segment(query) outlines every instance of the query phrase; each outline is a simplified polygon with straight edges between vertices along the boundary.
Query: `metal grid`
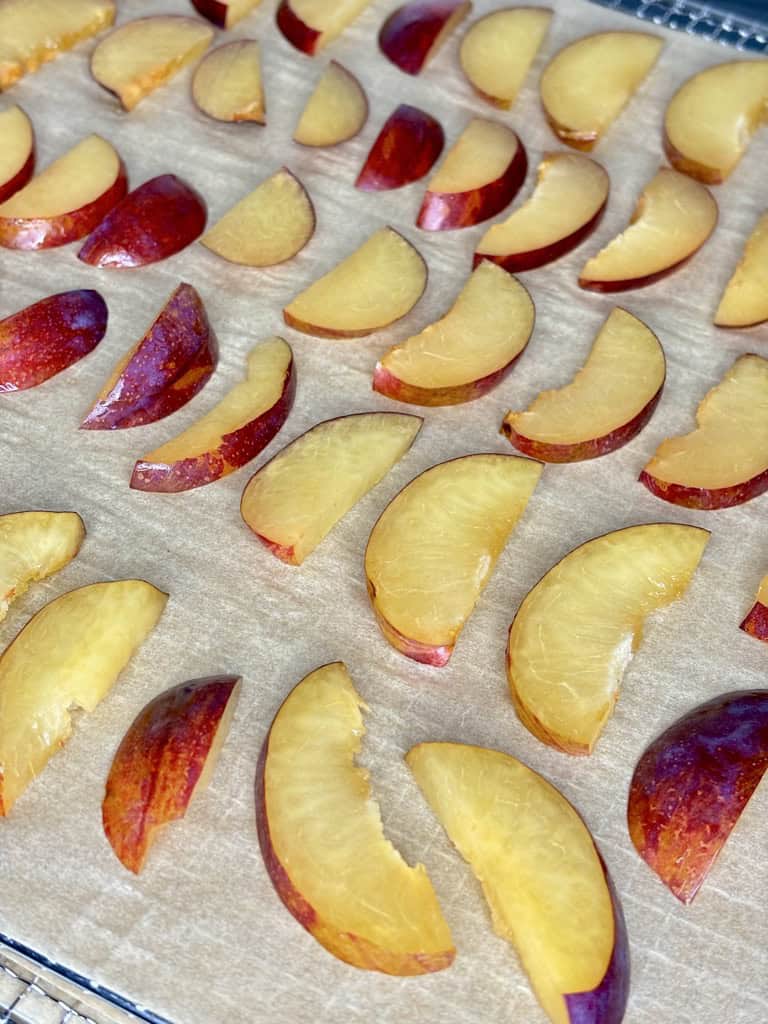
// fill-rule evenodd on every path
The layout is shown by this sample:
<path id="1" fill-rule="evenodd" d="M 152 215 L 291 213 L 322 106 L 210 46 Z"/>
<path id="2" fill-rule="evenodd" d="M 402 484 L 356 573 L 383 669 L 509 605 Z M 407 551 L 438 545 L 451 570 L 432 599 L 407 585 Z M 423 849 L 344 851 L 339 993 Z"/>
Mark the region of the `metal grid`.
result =
<path id="1" fill-rule="evenodd" d="M 700 36 L 706 39 L 744 51 L 756 53 L 768 53 L 768 25 L 719 11 L 714 6 L 683 0 L 593 0 L 607 8 L 631 14 L 660 26 Z"/>

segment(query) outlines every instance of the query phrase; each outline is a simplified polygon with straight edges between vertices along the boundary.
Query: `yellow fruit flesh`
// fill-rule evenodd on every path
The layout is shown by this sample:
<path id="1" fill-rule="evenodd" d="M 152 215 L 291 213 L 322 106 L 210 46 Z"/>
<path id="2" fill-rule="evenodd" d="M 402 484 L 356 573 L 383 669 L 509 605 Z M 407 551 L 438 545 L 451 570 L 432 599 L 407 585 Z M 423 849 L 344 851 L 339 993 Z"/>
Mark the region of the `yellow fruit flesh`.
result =
<path id="1" fill-rule="evenodd" d="M 429 192 L 454 194 L 474 190 L 497 180 L 503 176 L 516 154 L 519 144 L 517 137 L 511 129 L 497 122 L 478 118 L 471 121 L 447 155 L 443 163 L 431 180 L 428 187 Z"/>
<path id="2" fill-rule="evenodd" d="M 12 601 L 26 591 L 31 583 L 41 580 L 60 570 L 77 554 L 85 534 L 83 523 L 78 514 L 31 511 L 0 516 L 0 622 L 4 618 Z"/>
<path id="3" fill-rule="evenodd" d="M 768 214 L 764 214 L 748 239 L 742 258 L 728 284 L 724 292 L 714 319 L 715 325 L 727 327 L 737 327 L 754 325 L 768 320 Z"/>
<path id="4" fill-rule="evenodd" d="M 366 96 L 358 80 L 337 63 L 332 61 L 327 67 L 303 111 L 294 135 L 294 140 L 304 145 L 318 147 L 331 146 L 355 136 L 367 118 L 368 106 Z"/>
<path id="5" fill-rule="evenodd" d="M 14 178 L 24 167 L 30 155 L 33 144 L 33 133 L 31 124 L 26 114 L 18 107 L 12 107 L 0 113 L 0 186 Z"/>
<path id="6" fill-rule="evenodd" d="M 224 121 L 252 121 L 263 123 L 265 114 L 259 44 L 252 40 L 244 40 L 223 46 L 211 52 L 199 65 L 193 80 L 193 96 L 200 109 L 213 118 Z"/>
<path id="7" fill-rule="evenodd" d="M 469 29 L 462 42 L 460 52 L 461 65 L 471 84 L 480 92 L 505 108 L 512 105 L 546 36 L 553 12 L 543 8 L 521 8 L 497 11 L 480 19 Z"/>
<path id="8" fill-rule="evenodd" d="M 298 19 L 308 27 L 321 33 L 322 39 L 320 45 L 325 46 L 335 38 L 370 5 L 371 0 L 290 0 L 291 9 Z"/>
<path id="9" fill-rule="evenodd" d="M 227 0 L 227 9 L 225 23 L 227 29 L 231 28 L 259 5 L 262 0 Z"/>

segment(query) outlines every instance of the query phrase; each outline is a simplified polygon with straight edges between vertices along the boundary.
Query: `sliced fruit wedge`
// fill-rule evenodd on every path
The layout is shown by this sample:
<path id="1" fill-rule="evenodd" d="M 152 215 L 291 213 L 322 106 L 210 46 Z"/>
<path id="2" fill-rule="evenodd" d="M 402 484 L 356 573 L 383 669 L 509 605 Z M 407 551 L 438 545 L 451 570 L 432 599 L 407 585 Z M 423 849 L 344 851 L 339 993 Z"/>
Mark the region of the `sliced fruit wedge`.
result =
<path id="1" fill-rule="evenodd" d="M 465 35 L 460 48 L 460 65 L 468 81 L 481 96 L 497 107 L 508 109 L 512 106 L 546 37 L 553 13 L 550 9 L 535 7 L 512 7 L 491 12 L 475 21 Z"/>
<path id="2" fill-rule="evenodd" d="M 678 170 L 709 184 L 721 183 L 730 175 L 746 152 L 753 134 L 768 118 L 768 60 L 754 61 L 735 61 L 710 67 L 689 78 L 673 96 L 666 110 L 664 122 L 664 137 L 665 151 L 670 162 Z"/>
<path id="3" fill-rule="evenodd" d="M 315 230 L 315 213 L 310 197 L 299 180 L 286 168 L 282 168 L 236 204 L 200 240 L 208 249 L 230 262 L 252 267 L 267 267 L 287 261 L 297 255 L 311 239 Z"/>
<path id="4" fill-rule="evenodd" d="M 645 750 L 634 772 L 628 802 L 628 826 L 633 843 L 644 860 L 677 898 L 687 905 L 694 899 L 768 767 L 768 690 L 754 690 L 724 694 L 687 713 L 667 729 Z"/>
<path id="5" fill-rule="evenodd" d="M 429 172 L 440 155 L 444 145 L 444 135 L 442 127 L 438 121 L 425 111 L 407 104 L 401 104 L 389 116 L 372 146 L 354 186 L 362 191 L 379 191 L 399 188 L 418 180 Z"/>
<path id="6" fill-rule="evenodd" d="M 680 598 L 687 588 L 709 540 L 708 530 L 668 522 L 630 527 L 603 535 L 576 548 L 555 565 L 525 597 L 510 628 L 507 655 L 507 672 L 511 696 L 521 722 L 542 742 L 571 755 L 590 754 L 615 706 L 623 676 L 642 639 L 642 627 L 646 616 Z"/>
<path id="7" fill-rule="evenodd" d="M 691 433 L 663 441 L 640 475 L 640 481 L 656 496 L 674 504 L 702 510 L 726 508 L 748 501 L 768 490 L 768 451 L 765 440 L 768 435 L 768 361 L 756 355 L 745 355 L 736 360 L 721 382 L 708 393 L 699 405 L 696 415 L 696 429 Z"/>
<path id="8" fill-rule="evenodd" d="M 664 43 L 660 37 L 648 33 L 628 31 L 609 31 L 586 36 L 567 45 L 554 56 L 541 75 L 540 92 L 543 109 L 552 130 L 564 142 L 578 149 L 591 150 L 628 103 L 656 63 Z"/>
<path id="9" fill-rule="evenodd" d="M 435 55 L 454 30 L 471 11 L 472 3 L 461 0 L 412 0 L 390 13 L 379 33 L 379 46 L 384 55 L 401 70 L 412 75 L 418 75 Z"/>
<path id="10" fill-rule="evenodd" d="M 718 218 L 718 206 L 710 191 L 684 174 L 662 167 L 643 190 L 626 229 L 586 263 L 579 279 L 580 287 L 590 290 L 608 292 L 648 286 L 682 266 L 700 249 L 714 231 Z"/>
<path id="11" fill-rule="evenodd" d="M 764 642 L 768 642 L 768 576 L 765 576 L 761 582 L 755 602 L 746 617 L 740 625 L 741 629 L 753 637 Z"/>
<path id="12" fill-rule="evenodd" d="M 103 389 L 93 407 L 81 424 L 81 429 L 119 429 L 143 425 L 165 417 L 183 406 L 202 389 L 212 374 L 218 360 L 218 343 L 199 294 L 189 284 L 181 284 L 174 291 L 146 333 L 118 364 Z"/>
<path id="13" fill-rule="evenodd" d="M 512 129 L 497 122 L 474 117 L 450 150 L 430 182 L 417 218 L 417 225 L 425 230 L 436 231 L 468 227 L 494 216 L 510 204 L 524 181 L 527 170 L 527 156 L 521 141 Z"/>
<path id="14" fill-rule="evenodd" d="M 302 113 L 293 136 L 295 142 L 312 147 L 330 147 L 349 140 L 360 132 L 367 121 L 369 109 L 366 93 L 358 79 L 337 61 L 331 61 L 320 78 Z"/>
<path id="15" fill-rule="evenodd" d="M 247 485 L 242 495 L 241 514 L 246 524 L 272 553 L 290 565 L 300 565 L 356 503 L 379 482 L 410 448 L 422 425 L 420 417 L 390 413 L 362 413 L 338 418 L 320 423 L 285 448 L 256 472 Z"/>
<path id="16" fill-rule="evenodd" d="M 386 508 L 371 532 L 364 558 L 369 596 L 379 625 L 386 639 L 402 654 L 425 664 L 440 668 L 448 663 L 459 635 L 487 583 L 514 527 L 522 516 L 543 470 L 541 463 L 508 455 L 475 454 L 436 465 L 410 482 Z"/>
<path id="17" fill-rule="evenodd" d="M 372 0 L 280 0 L 276 15 L 276 23 L 286 40 L 299 50 L 311 56 L 317 53 L 341 34 L 370 4 Z"/>
<path id="18" fill-rule="evenodd" d="M 640 320 L 622 308 L 614 308 L 598 334 L 585 364 L 570 383 L 561 389 L 541 392 L 525 412 L 509 412 L 503 422 L 501 430 L 519 451 L 547 462 L 575 462 L 608 454 L 627 443 L 640 432 L 650 419 L 659 401 L 665 380 L 666 364 L 663 349 L 655 334 Z"/>
<path id="19" fill-rule="evenodd" d="M 35 163 L 35 139 L 31 122 L 25 112 L 18 105 L 8 108 L 0 113 L 0 203 L 3 203 L 26 184 L 33 175 Z"/>
<path id="20" fill-rule="evenodd" d="M 410 867 L 384 834 L 379 809 L 372 796 L 367 772 L 355 763 L 365 731 L 361 711 L 365 708 L 343 663 L 334 663 L 315 670 L 294 688 L 276 714 L 260 755 L 256 784 L 256 815 L 259 840 L 266 869 L 281 901 L 302 926 L 334 956 L 357 967 L 397 975 L 419 975 L 449 967 L 455 957 L 451 936 L 424 866 Z"/>
<path id="21" fill-rule="evenodd" d="M 768 213 L 764 213 L 747 241 L 742 257 L 724 291 L 714 319 L 715 326 L 737 328 L 754 326 L 768 321 Z"/>
<path id="22" fill-rule="evenodd" d="M 473 272 L 451 308 L 442 318 L 388 351 L 375 367 L 373 389 L 398 401 L 431 406 L 457 404 L 481 397 L 501 382 L 508 374 L 528 343 L 533 330 L 535 315 L 534 305 L 526 289 L 512 276 L 491 263 L 483 263 Z"/>
<path id="23" fill-rule="evenodd" d="M 296 297 L 283 311 L 286 324 L 303 333 L 330 338 L 350 338 L 361 337 L 392 324 L 406 315 L 416 305 L 426 288 L 427 266 L 418 251 L 405 238 L 392 228 L 386 227 L 376 232 L 358 249 Z"/>
<path id="24" fill-rule="evenodd" d="M 296 385 L 295 371 L 292 350 L 282 338 L 274 337 L 253 348 L 247 361 L 247 377 L 231 391 L 208 413 L 170 441 L 140 459 L 135 465 L 130 485 L 133 489 L 156 492 L 179 492 L 202 486 L 229 475 L 256 457 L 280 430 L 292 408 Z"/>
<path id="25" fill-rule="evenodd" d="M 547 264 L 571 251 L 593 232 L 601 220 L 607 203 L 610 186 L 609 176 L 602 166 L 589 158 L 577 153 L 552 152 L 544 155 L 537 172 L 537 181 L 532 195 L 504 221 L 491 226 L 480 241 L 474 258 L 475 266 L 482 260 L 491 260 L 510 272 L 520 272 Z"/>
<path id="26" fill-rule="evenodd" d="M 229 730 L 239 694 L 241 679 L 235 675 L 194 679 L 165 691 L 144 707 L 126 733 L 114 757 L 107 780 L 101 812 L 104 832 L 117 857 L 127 869 L 137 874 L 142 870 L 150 848 L 165 825 L 184 817 L 193 799 L 206 788 Z"/>
<path id="27" fill-rule="evenodd" d="M 42 580 L 59 571 L 77 555 L 85 536 L 85 527 L 79 515 L 69 512 L 25 511 L 0 516 L 0 623 L 5 617 L 11 603 L 25 592 L 32 583 Z"/>
<path id="28" fill-rule="evenodd" d="M 565 797 L 546 780 L 514 757 L 494 750 L 454 743 L 422 743 L 412 749 L 405 758 L 426 798 L 446 832 L 479 881 L 491 912 L 494 931 L 515 948 L 541 1005 L 553 1024 L 621 1024 L 628 998 L 630 968 L 628 940 L 621 905 L 604 861 L 583 819 Z"/>
<path id="29" fill-rule="evenodd" d="M 72 734 L 72 710 L 93 711 L 113 686 L 124 667 L 159 620 L 168 596 L 140 579 L 92 584 L 65 594 L 46 605 L 29 622 L 0 657 L 0 817 L 8 814 L 15 801 Z"/>
<path id="30" fill-rule="evenodd" d="M 141 18 L 124 23 L 103 39 L 94 50 L 91 59 L 91 74 L 100 85 L 117 96 L 125 110 L 131 111 L 140 101 L 157 88 L 165 84 L 183 68 L 200 58 L 212 41 L 214 33 L 210 26 L 195 18 L 170 15 L 161 15 Z"/>
<path id="31" fill-rule="evenodd" d="M 203 57 L 194 74 L 192 81 L 192 97 L 201 112 L 216 120 L 226 122 L 253 122 L 263 125 L 266 121 L 266 113 L 261 70 L 260 45 L 255 39 L 241 39 L 218 47 Z"/>
<path id="32" fill-rule="evenodd" d="M 32 179 L 21 189 L 0 205 L 0 245 L 8 248 L 30 250 L 59 246 L 79 239 L 90 233 L 127 192 L 127 179 L 123 163 L 114 148 L 100 136 L 90 135 Z"/>
<path id="33" fill-rule="evenodd" d="M 260 4 L 261 0 L 191 0 L 193 7 L 203 16 L 220 28 L 229 29 L 249 14 Z"/>

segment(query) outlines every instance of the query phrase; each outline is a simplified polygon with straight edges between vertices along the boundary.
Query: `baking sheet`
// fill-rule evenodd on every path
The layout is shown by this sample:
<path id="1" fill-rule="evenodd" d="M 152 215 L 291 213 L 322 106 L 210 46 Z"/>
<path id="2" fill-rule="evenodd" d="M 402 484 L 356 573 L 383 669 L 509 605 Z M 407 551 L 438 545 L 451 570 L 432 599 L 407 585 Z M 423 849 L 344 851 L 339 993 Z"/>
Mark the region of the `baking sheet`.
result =
<path id="1" fill-rule="evenodd" d="M 123 272 L 93 270 L 76 260 L 76 245 L 45 253 L 0 252 L 0 317 L 57 290 L 97 286 L 110 306 L 109 334 L 95 352 L 64 374 L 29 392 L 3 396 L 0 406 L 0 510 L 77 509 L 89 531 L 80 557 L 16 603 L 0 630 L 4 645 L 40 606 L 60 593 L 98 579 L 144 576 L 172 595 L 161 623 L 95 713 L 81 716 L 74 736 L 0 826 L 0 930 L 181 1024 L 467 1021 L 545 1021 L 514 954 L 493 934 L 478 887 L 429 812 L 401 758 L 414 742 L 449 738 L 508 750 L 544 774 L 580 809 L 597 838 L 623 900 L 632 949 L 632 989 L 626 1024 L 763 1024 L 768 1018 L 768 860 L 765 856 L 768 785 L 757 792 L 693 907 L 680 907 L 634 852 L 625 825 L 626 792 L 635 762 L 651 738 L 688 708 L 724 690 L 765 685 L 768 651 L 736 628 L 768 567 L 767 497 L 728 511 L 698 514 L 661 503 L 635 480 L 661 438 L 690 429 L 696 404 L 739 353 L 765 350 L 768 331 L 716 332 L 709 324 L 723 286 L 765 201 L 766 131 L 727 184 L 716 189 L 722 217 L 715 237 L 685 269 L 651 288 L 614 297 L 582 293 L 576 280 L 583 261 L 625 224 L 639 190 L 660 164 L 660 114 L 668 97 L 693 71 L 731 56 L 720 47 L 670 32 L 658 67 L 595 153 L 611 173 L 613 192 L 605 219 L 593 238 L 555 265 L 521 275 L 537 306 L 536 334 L 513 374 L 492 394 L 474 404 L 426 411 L 424 430 L 411 452 L 299 569 L 283 565 L 261 548 L 238 518 L 239 495 L 252 470 L 317 421 L 352 411 L 397 407 L 369 389 L 376 356 L 444 312 L 462 285 L 483 227 L 429 236 L 413 227 L 424 184 L 381 195 L 357 194 L 351 184 L 384 119 L 399 101 L 421 105 L 442 120 L 450 144 L 472 114 L 497 116 L 520 131 L 534 169 L 543 150 L 557 148 L 538 107 L 537 74 L 557 47 L 584 33 L 638 22 L 579 0 L 548 0 L 557 11 L 549 38 L 513 111 L 497 114 L 474 95 L 457 68 L 457 39 L 452 39 L 417 80 L 404 75 L 378 55 L 375 32 L 395 2 L 376 2 L 319 61 L 294 52 L 273 27 L 273 0 L 225 36 L 262 39 L 269 126 L 218 126 L 193 110 L 184 74 L 127 115 L 87 75 L 88 44 L 25 79 L 3 99 L 24 105 L 37 129 L 40 167 L 94 129 L 118 145 L 134 185 L 162 172 L 180 173 L 207 197 L 211 222 L 282 163 L 299 175 L 317 206 L 318 233 L 294 262 L 265 272 L 229 266 L 198 244 L 158 266 Z M 602 320 L 617 302 L 646 320 L 662 339 L 669 363 L 665 394 L 649 427 L 620 452 L 592 462 L 548 468 L 446 670 L 425 669 L 399 656 L 379 635 L 366 596 L 361 561 L 367 536 L 379 512 L 408 480 L 435 462 L 472 451 L 510 451 L 496 431 L 506 409 L 525 406 L 541 388 L 563 385 L 582 363 Z M 426 862 L 459 950 L 453 968 L 425 978 L 396 979 L 355 970 L 330 957 L 290 916 L 272 891 L 256 843 L 252 790 L 257 752 L 273 715 L 288 690 L 311 669 L 343 658 L 370 710 L 364 754 L 389 837 L 410 861 Z M 643 646 L 627 672 L 616 713 L 590 759 L 572 759 L 542 746 L 519 724 L 507 695 L 503 661 L 507 628 L 521 599 L 542 573 L 576 544 L 608 530 L 657 519 L 696 523 L 713 529 L 712 540 L 686 599 L 649 621 Z M 110 761 L 123 732 L 146 701 L 173 683 L 217 672 L 242 672 L 244 694 L 211 786 L 183 822 L 166 830 L 138 879 L 121 868 L 101 832 L 100 803 Z M 132 462 L 208 410 L 240 378 L 249 346 L 278 331 L 293 344 L 298 370 L 297 404 L 282 432 L 253 466 L 204 489 L 169 497 L 129 491 Z M 117 359 L 134 343 L 181 279 L 199 288 L 221 342 L 220 368 L 202 393 L 172 417 L 141 429 L 79 433 L 77 426 Z M 296 293 L 386 222 L 415 242 L 430 266 L 428 293 L 403 322 L 368 339 L 336 343 L 295 334 L 282 325 L 281 309 Z M 358 138 L 334 150 L 312 152 L 290 142 L 293 126 L 326 59 L 332 56 L 358 74 L 372 101 L 369 123 Z M 191 13 L 186 0 L 123 0 L 120 21 L 148 13 Z M 479 0 L 475 16 L 496 5 Z"/>

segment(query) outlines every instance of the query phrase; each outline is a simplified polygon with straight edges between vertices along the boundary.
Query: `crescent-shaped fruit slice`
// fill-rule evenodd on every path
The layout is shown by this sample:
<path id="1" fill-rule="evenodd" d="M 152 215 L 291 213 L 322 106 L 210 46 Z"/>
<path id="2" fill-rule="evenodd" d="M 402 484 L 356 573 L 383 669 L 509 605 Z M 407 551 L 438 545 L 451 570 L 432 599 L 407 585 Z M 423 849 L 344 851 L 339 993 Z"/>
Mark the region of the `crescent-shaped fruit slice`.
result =
<path id="1" fill-rule="evenodd" d="M 589 158 L 577 153 L 555 152 L 545 154 L 538 168 L 536 185 L 531 196 L 504 221 L 491 226 L 480 241 L 474 257 L 475 266 L 482 260 L 491 260 L 510 272 L 519 272 L 542 266 L 568 253 L 592 233 L 600 222 L 607 203 L 610 186 L 609 176 L 602 166 Z"/>
<path id="2" fill-rule="evenodd" d="M 509 412 L 503 421 L 502 431 L 514 446 L 523 453 L 547 462 L 574 462 L 606 455 L 627 443 L 640 432 L 652 416 L 662 392 L 666 371 L 664 352 L 656 336 L 642 321 L 619 307 L 610 314 L 596 338 L 586 363 L 570 383 L 561 389 L 541 392 L 525 412 Z"/>
<path id="3" fill-rule="evenodd" d="M 117 96 L 125 110 L 131 110 L 152 91 L 165 84 L 184 67 L 196 61 L 211 43 L 214 33 L 210 26 L 195 18 L 171 15 L 158 15 L 128 21 L 112 31 L 96 46 L 91 57 L 91 74 L 100 85 Z"/>
<path id="4" fill-rule="evenodd" d="M 754 326 L 768 321 L 768 213 L 764 213 L 758 222 L 747 242 L 741 259 L 726 287 L 719 304 L 714 320 L 715 326 L 737 328 Z"/>
<path id="5" fill-rule="evenodd" d="M 768 576 L 764 576 L 761 582 L 755 602 L 740 626 L 743 631 L 763 642 L 768 642 Z"/>
<path id="6" fill-rule="evenodd" d="M 513 7 L 493 11 L 474 22 L 465 35 L 460 48 L 460 65 L 468 81 L 481 96 L 497 107 L 508 109 L 513 105 L 533 62 L 543 43 L 553 15 L 552 10 L 538 7 Z"/>
<path id="7" fill-rule="evenodd" d="M 280 0 L 276 15 L 276 23 L 284 37 L 297 49 L 309 55 L 316 54 L 341 34 L 370 4 L 372 0 Z"/>
<path id="8" fill-rule="evenodd" d="M 380 481 L 408 450 L 422 426 L 421 417 L 391 413 L 362 413 L 322 422 L 290 444 L 256 472 L 247 485 L 242 495 L 241 514 L 246 524 L 272 553 L 289 564 L 300 565 L 353 506 Z"/>
<path id="9" fill-rule="evenodd" d="M 266 114 L 261 71 L 260 45 L 256 40 L 240 39 L 218 47 L 203 57 L 194 74 L 192 82 L 192 96 L 195 103 L 202 112 L 215 120 L 226 122 L 253 122 L 264 125 Z"/>
<path id="10" fill-rule="evenodd" d="M 633 775 L 628 802 L 629 833 L 638 852 L 676 897 L 687 905 L 696 895 L 768 767 L 768 689 L 728 693 L 718 697 L 685 714 L 656 739 L 642 755 Z"/>
<path id="11" fill-rule="evenodd" d="M 737 359 L 719 384 L 709 391 L 699 405 L 696 415 L 696 429 L 691 433 L 663 441 L 640 475 L 640 480 L 653 494 L 673 504 L 704 510 L 726 508 L 743 503 L 763 493 L 768 487 L 768 361 L 750 353 Z"/>
<path id="12" fill-rule="evenodd" d="M 331 61 L 321 76 L 302 113 L 293 136 L 294 141 L 306 146 L 317 147 L 330 147 L 349 140 L 361 131 L 368 118 L 369 106 L 365 91 L 357 78 L 336 61 Z"/>
<path id="13" fill-rule="evenodd" d="M 0 816 L 7 815 L 18 797 L 72 734 L 72 710 L 93 711 L 113 686 L 123 668 L 159 620 L 168 596 L 140 579 L 92 584 L 65 594 L 46 605 L 27 624 L 0 657 Z"/>
<path id="14" fill-rule="evenodd" d="M 397 975 L 419 975 L 449 967 L 455 957 L 451 936 L 424 866 L 410 867 L 384 834 L 379 809 L 372 796 L 368 773 L 355 763 L 365 731 L 361 710 L 366 708 L 342 662 L 315 669 L 295 687 L 278 710 L 261 751 L 256 780 L 256 814 L 258 835 L 265 866 L 277 893 L 289 912 L 334 956 L 357 967 Z"/>
<path id="15" fill-rule="evenodd" d="M 298 295 L 283 311 L 286 324 L 303 333 L 330 338 L 350 338 L 361 337 L 392 324 L 406 315 L 417 303 L 425 290 L 427 279 L 427 266 L 416 248 L 394 229 L 386 227 L 376 232 L 352 254 Z"/>
<path id="16" fill-rule="evenodd" d="M 422 71 L 456 28 L 471 11 L 472 4 L 463 0 L 411 0 L 395 10 L 388 16 L 379 32 L 379 46 L 383 54 L 406 74 L 417 75 Z"/>
<path id="17" fill-rule="evenodd" d="M 674 95 L 667 107 L 664 123 L 664 137 L 665 151 L 670 162 L 677 169 L 707 183 L 716 184 L 723 182 L 732 172 L 746 152 L 753 134 L 768 118 L 768 60 L 754 61 L 735 61 L 710 67 L 689 78 Z"/>
<path id="18" fill-rule="evenodd" d="M 386 508 L 371 532 L 365 556 L 365 570 L 369 596 L 379 625 L 386 639 L 405 656 L 428 665 L 440 668 L 448 663 L 459 635 L 487 583 L 514 527 L 522 516 L 544 468 L 536 461 L 505 455 L 477 453 L 434 466 L 409 483 Z"/>
<path id="19" fill-rule="evenodd" d="M 164 825 L 184 817 L 193 799 L 206 788 L 229 730 L 239 694 L 240 678 L 235 676 L 218 676 L 191 680 L 163 692 L 143 708 L 126 733 L 114 757 L 107 780 L 101 812 L 104 832 L 117 857 L 126 868 L 138 874 L 142 869 L 150 848 Z"/>
<path id="20" fill-rule="evenodd" d="M 491 263 L 483 263 L 473 272 L 451 308 L 442 318 L 388 351 L 376 365 L 373 382 L 374 390 L 399 401 L 428 406 L 457 404 L 479 398 L 500 383 L 507 375 L 525 348 L 533 330 L 535 315 L 533 303 L 526 289 L 512 276 Z"/>
<path id="21" fill-rule="evenodd" d="M 35 163 L 35 140 L 32 125 L 26 113 L 19 106 L 12 106 L 0 112 L 0 203 L 4 202 L 27 183 L 33 174 Z"/>
<path id="22" fill-rule="evenodd" d="M 253 11 L 262 0 L 191 0 L 193 7 L 216 26 L 223 29 L 229 29 Z"/>
<path id="23" fill-rule="evenodd" d="M 4 619 L 11 603 L 25 592 L 31 584 L 46 578 L 62 569 L 77 555 L 85 536 L 85 527 L 79 515 L 71 512 L 25 511 L 0 516 L 0 622 Z"/>
<path id="24" fill-rule="evenodd" d="M 282 338 L 274 337 L 253 348 L 248 358 L 246 379 L 237 385 L 208 413 L 170 441 L 141 458 L 135 465 L 130 486 L 135 489 L 156 492 L 180 492 L 205 485 L 230 474 L 255 458 L 281 429 L 293 405 L 296 383 L 292 350 Z"/>
<path id="25" fill-rule="evenodd" d="M 672 603 L 685 592 L 710 538 L 707 530 L 668 522 L 630 527 L 603 535 L 576 548 L 555 565 L 525 597 L 510 628 L 507 655 L 507 672 L 511 696 L 521 722 L 541 741 L 568 754 L 590 754 L 613 710 L 625 670 L 641 642 L 643 621 L 649 614 Z"/>
<path id="26" fill-rule="evenodd" d="M 479 880 L 491 913 L 494 931 L 515 948 L 541 1005 L 553 1024 L 621 1024 L 629 991 L 629 947 L 621 904 L 603 859 L 582 817 L 558 790 L 537 773 L 512 756 L 494 750 L 455 743 L 422 743 L 410 750 L 405 758 L 426 798 L 448 836 Z"/>
<path id="27" fill-rule="evenodd" d="M 468 227 L 494 216 L 506 207 L 514 198 L 525 178 L 527 170 L 527 155 L 521 141 L 512 129 L 495 121 L 475 117 L 469 123 L 430 181 L 417 218 L 417 225 L 425 230 L 436 231 Z"/>
<path id="28" fill-rule="evenodd" d="M 25 186 L 0 205 L 0 245 L 14 249 L 33 250 L 58 246 L 77 240 L 90 233 L 127 192 L 127 179 L 123 163 L 114 148 L 100 136 L 92 135 L 83 140 L 29 181 Z"/>
<path id="29" fill-rule="evenodd" d="M 578 149 L 591 150 L 628 103 L 656 62 L 663 46 L 663 39 L 652 34 L 629 31 L 609 31 L 586 36 L 567 45 L 554 56 L 542 73 L 540 84 L 541 103 L 551 128 L 562 141 Z"/>
<path id="30" fill-rule="evenodd" d="M 421 109 L 405 104 L 400 104 L 387 119 L 372 146 L 354 186 L 363 191 L 380 191 L 399 188 L 418 180 L 429 172 L 440 155 L 444 145 L 444 135 L 442 127 L 436 119 Z"/>
<path id="31" fill-rule="evenodd" d="M 582 288 L 603 292 L 611 292 L 650 285 L 680 267 L 698 251 L 714 231 L 718 218 L 718 206 L 710 191 L 684 174 L 662 167 L 643 190 L 626 229 L 586 263 L 578 281 Z"/>

